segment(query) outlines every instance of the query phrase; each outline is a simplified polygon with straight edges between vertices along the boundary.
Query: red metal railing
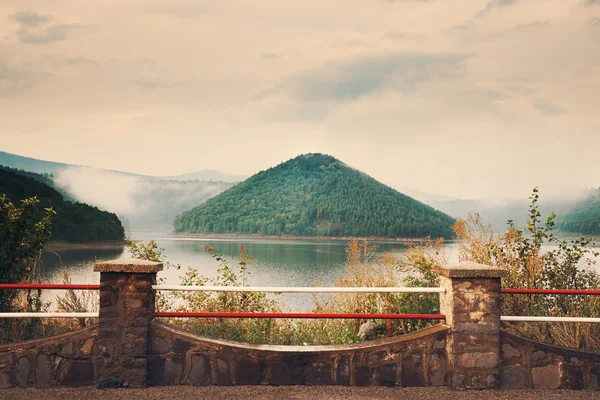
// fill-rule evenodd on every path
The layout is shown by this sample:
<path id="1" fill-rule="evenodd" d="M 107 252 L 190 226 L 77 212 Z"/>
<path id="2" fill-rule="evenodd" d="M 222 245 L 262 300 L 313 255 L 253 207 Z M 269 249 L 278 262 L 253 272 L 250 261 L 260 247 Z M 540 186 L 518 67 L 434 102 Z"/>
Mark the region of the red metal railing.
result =
<path id="1" fill-rule="evenodd" d="M 546 294 L 569 295 L 600 295 L 600 290 L 595 290 L 587 289 L 583 290 L 573 289 L 520 289 L 506 288 L 501 290 L 501 294 Z"/>
<path id="2" fill-rule="evenodd" d="M 47 289 L 70 290 L 100 290 L 100 284 L 0 284 L 0 289 Z"/>

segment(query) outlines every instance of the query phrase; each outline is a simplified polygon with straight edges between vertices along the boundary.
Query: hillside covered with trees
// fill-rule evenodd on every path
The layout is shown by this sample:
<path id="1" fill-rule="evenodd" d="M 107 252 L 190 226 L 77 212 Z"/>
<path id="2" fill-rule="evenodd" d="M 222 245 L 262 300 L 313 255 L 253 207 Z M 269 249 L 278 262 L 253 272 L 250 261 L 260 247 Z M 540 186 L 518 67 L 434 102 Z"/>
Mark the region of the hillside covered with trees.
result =
<path id="1" fill-rule="evenodd" d="M 385 185 L 330 156 L 321 154 L 302 155 L 253 176 L 200 205 L 176 217 L 174 224 L 175 232 L 202 233 L 227 233 L 311 236 L 317 235 L 332 236 L 426 237 L 451 237 L 454 219 Z"/>
<path id="2" fill-rule="evenodd" d="M 590 193 L 586 198 L 574 205 L 572 209 L 563 215 L 558 221 L 558 226 L 561 231 L 568 232 L 579 233 L 587 235 L 595 235 L 600 234 L 600 187 Z"/>
<path id="3" fill-rule="evenodd" d="M 0 166 L 0 196 L 5 195 L 8 200 L 14 204 L 18 204 L 22 200 L 36 196 L 39 201 L 39 209 L 52 208 L 57 214 L 52 218 L 51 231 L 51 240 L 56 241 L 78 242 L 124 240 L 124 228 L 116 215 L 82 203 L 65 201 L 60 193 L 46 183 L 49 177 L 28 172 L 24 174 L 10 168 Z"/>

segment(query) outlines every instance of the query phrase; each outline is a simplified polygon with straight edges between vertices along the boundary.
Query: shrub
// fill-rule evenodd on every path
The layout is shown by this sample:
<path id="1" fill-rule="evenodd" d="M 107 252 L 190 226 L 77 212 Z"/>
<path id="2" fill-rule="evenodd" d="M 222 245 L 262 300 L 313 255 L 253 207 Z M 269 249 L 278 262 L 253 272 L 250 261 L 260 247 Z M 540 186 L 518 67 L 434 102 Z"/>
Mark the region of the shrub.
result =
<path id="1" fill-rule="evenodd" d="M 538 191 L 536 187 L 530 199 L 529 216 L 525 231 L 517 230 L 512 221 L 508 221 L 508 229 L 503 233 L 495 235 L 490 226 L 484 226 L 477 214 L 471 215 L 465 220 L 458 220 L 454 228 L 458 238 L 459 261 L 469 260 L 506 269 L 509 274 L 502 281 L 503 287 L 541 289 L 598 289 L 600 285 L 600 276 L 588 267 L 596 263 L 589 256 L 598 256 L 593 239 L 583 237 L 569 241 L 558 239 L 553 233 L 554 221 L 557 215 L 553 213 L 542 223 L 542 217 L 537 205 L 539 198 Z M 597 317 L 600 313 L 600 300 L 595 296 L 503 295 L 502 315 L 570 316 L 581 317 Z M 577 323 L 506 322 L 502 324 L 503 329 L 522 336 L 547 343 L 565 346 L 596 349 L 600 349 L 600 328 L 599 324 Z M 554 246 L 549 250 L 546 245 Z"/>
<path id="2" fill-rule="evenodd" d="M 214 337 L 254 343 L 287 344 L 285 345 L 355 343 L 363 340 L 358 334 L 360 326 L 368 320 L 319 319 L 315 320 L 305 319 L 295 320 L 287 319 L 173 318 L 166 321 L 195 333 Z M 407 286 L 437 286 L 437 277 L 432 270 L 434 264 L 446 261 L 442 249 L 443 241 L 429 242 L 422 246 L 411 246 L 402 257 L 394 253 L 377 254 L 376 246 L 364 241 L 354 241 L 349 243 L 347 250 L 347 272 L 337 280 L 336 287 L 396 287 L 401 279 Z M 436 294 L 341 293 L 329 296 L 315 296 L 314 313 L 438 313 L 439 308 Z M 156 307 L 162 311 L 221 312 L 279 312 L 285 309 L 276 298 L 270 298 L 264 293 L 175 291 L 159 294 Z M 206 247 L 207 252 L 218 262 L 217 276 L 213 279 L 203 276 L 190 267 L 181 278 L 181 285 L 246 286 L 246 274 L 251 258 L 242 246 L 240 252 L 239 271 L 235 272 L 224 258 L 211 247 Z M 410 332 L 428 326 L 432 322 L 399 320 L 387 321 L 376 324 L 377 337 L 391 336 Z M 130 244 L 132 257 L 163 262 L 167 268 L 181 268 L 166 260 L 163 251 L 153 240 L 146 245 L 135 243 Z"/>

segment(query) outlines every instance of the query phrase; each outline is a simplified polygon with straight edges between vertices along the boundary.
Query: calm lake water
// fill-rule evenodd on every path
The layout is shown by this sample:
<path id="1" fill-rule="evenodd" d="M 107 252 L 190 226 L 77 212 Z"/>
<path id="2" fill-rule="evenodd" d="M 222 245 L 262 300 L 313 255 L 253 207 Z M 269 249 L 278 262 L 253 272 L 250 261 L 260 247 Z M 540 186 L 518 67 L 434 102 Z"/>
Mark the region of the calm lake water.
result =
<path id="1" fill-rule="evenodd" d="M 238 271 L 239 251 L 242 245 L 254 259 L 248 267 L 248 282 L 254 286 L 312 286 L 318 283 L 322 285 L 332 285 L 345 270 L 346 252 L 348 241 L 336 240 L 250 239 L 216 239 L 171 237 L 164 233 L 141 232 L 132 234 L 132 239 L 145 242 L 154 239 L 160 247 L 165 249 L 164 253 L 170 262 L 181 265 L 181 270 L 172 269 L 163 271 L 158 274 L 158 278 L 165 278 L 167 284 L 180 284 L 180 276 L 184 273 L 188 266 L 196 269 L 204 276 L 215 277 L 219 263 L 205 252 L 205 246 L 211 246 L 226 257 L 234 271 Z M 43 275 L 48 282 L 61 283 L 63 279 L 63 272 L 67 271 L 73 283 L 99 283 L 99 273 L 93 272 L 94 261 L 109 260 L 124 257 L 131 257 L 127 247 L 115 249 L 93 249 L 61 250 L 55 251 L 58 255 L 45 251 Z M 278 297 L 293 309 L 307 309 L 313 305 L 311 294 L 285 294 Z M 400 253 L 407 247 L 401 243 L 385 242 L 377 242 L 379 252 L 395 250 Z M 58 292 L 47 293 L 47 299 L 51 301 Z"/>
<path id="2" fill-rule="evenodd" d="M 226 257 L 234 271 L 238 271 L 239 251 L 242 245 L 254 258 L 248 269 L 248 279 L 251 286 L 312 286 L 318 283 L 325 286 L 332 285 L 338 277 L 344 273 L 348 241 L 336 240 L 249 239 L 213 239 L 174 237 L 158 232 L 141 232 L 132 234 L 132 239 L 146 243 L 150 240 L 155 240 L 160 247 L 164 248 L 166 257 L 174 264 L 181 264 L 181 270 L 172 269 L 163 271 L 158 274 L 158 278 L 165 278 L 167 284 L 180 284 L 180 276 L 184 273 L 188 266 L 197 269 L 202 275 L 213 277 L 217 274 L 218 263 L 205 250 L 205 246 L 211 246 Z M 93 272 L 93 262 L 131 256 L 126 248 L 112 249 L 59 250 L 55 254 L 45 251 L 43 275 L 46 281 L 54 283 L 62 283 L 63 271 L 67 271 L 73 283 L 99 283 L 99 273 Z M 277 297 L 292 310 L 307 310 L 313 305 L 312 294 L 285 294 Z M 378 251 L 382 252 L 394 250 L 401 254 L 406 248 L 404 244 L 393 242 L 374 242 L 379 246 Z M 458 261 L 454 244 L 446 244 L 450 264 Z M 45 300 L 53 300 L 60 291 L 44 291 Z"/>

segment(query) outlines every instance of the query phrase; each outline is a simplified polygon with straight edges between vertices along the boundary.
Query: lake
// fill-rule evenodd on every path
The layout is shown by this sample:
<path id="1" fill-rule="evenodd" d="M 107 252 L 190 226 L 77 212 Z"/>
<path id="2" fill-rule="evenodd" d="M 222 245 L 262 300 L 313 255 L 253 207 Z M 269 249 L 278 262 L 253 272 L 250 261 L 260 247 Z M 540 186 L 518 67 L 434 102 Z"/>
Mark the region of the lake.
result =
<path id="1" fill-rule="evenodd" d="M 196 269 L 203 275 L 211 277 L 216 276 L 218 264 L 205 250 L 205 246 L 211 246 L 224 255 L 233 269 L 237 272 L 239 251 L 242 245 L 253 257 L 253 261 L 248 267 L 248 279 L 251 286 L 312 286 L 318 283 L 324 286 L 333 285 L 337 278 L 345 272 L 347 240 L 262 239 L 210 239 L 194 237 L 175 237 L 159 232 L 139 232 L 131 234 L 132 239 L 144 242 L 154 239 L 160 247 L 165 249 L 164 253 L 170 262 L 183 266 L 180 271 L 174 269 L 162 271 L 158 274 L 158 278 L 164 278 L 168 284 L 180 284 L 179 276 L 183 275 L 188 266 Z M 43 264 L 43 276 L 46 281 L 54 283 L 62 283 L 63 271 L 67 271 L 73 283 L 99 283 L 99 273 L 93 272 L 94 262 L 130 256 L 127 247 L 113 249 L 93 249 L 57 250 L 56 254 L 44 251 Z M 312 294 L 285 294 L 278 297 L 293 310 L 307 310 L 313 305 Z M 400 254 L 406 249 L 406 245 L 396 242 L 372 242 L 379 246 L 378 251 L 382 252 L 395 250 Z M 451 263 L 458 262 L 454 244 L 445 245 Z M 54 300 L 59 291 L 45 291 L 43 295 L 46 301 Z"/>

